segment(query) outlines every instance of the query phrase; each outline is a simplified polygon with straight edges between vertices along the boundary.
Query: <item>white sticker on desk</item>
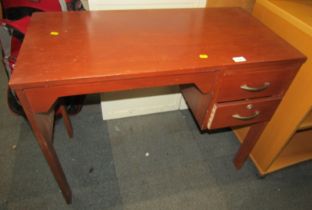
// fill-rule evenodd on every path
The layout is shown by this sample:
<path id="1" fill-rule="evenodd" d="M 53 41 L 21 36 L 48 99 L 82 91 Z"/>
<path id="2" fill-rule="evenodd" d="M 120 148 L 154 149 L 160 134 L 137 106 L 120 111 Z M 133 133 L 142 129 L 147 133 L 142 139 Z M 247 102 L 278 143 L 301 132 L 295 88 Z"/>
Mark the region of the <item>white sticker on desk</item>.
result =
<path id="1" fill-rule="evenodd" d="M 248 60 L 243 56 L 240 56 L 236 57 L 232 57 L 232 60 L 237 63 L 238 62 L 245 62 Z"/>

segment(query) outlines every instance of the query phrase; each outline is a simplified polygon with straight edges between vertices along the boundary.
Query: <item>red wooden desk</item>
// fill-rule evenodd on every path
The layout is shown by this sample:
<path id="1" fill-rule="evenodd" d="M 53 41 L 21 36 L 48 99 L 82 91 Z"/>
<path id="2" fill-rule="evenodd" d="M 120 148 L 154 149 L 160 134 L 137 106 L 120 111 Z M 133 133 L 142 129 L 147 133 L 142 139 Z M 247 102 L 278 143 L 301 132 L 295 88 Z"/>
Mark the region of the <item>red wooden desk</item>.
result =
<path id="1" fill-rule="evenodd" d="M 234 160 L 236 167 L 240 168 L 246 159 L 289 85 L 305 58 L 302 54 L 278 37 L 243 10 L 237 8 L 209 9 L 148 10 L 132 11 L 71 12 L 65 13 L 38 13 L 33 16 L 18 59 L 16 68 L 10 81 L 10 86 L 16 91 L 42 151 L 58 183 L 67 202 L 71 203 L 71 191 L 52 143 L 53 121 L 53 107 L 56 100 L 61 97 L 66 96 L 149 87 L 175 85 L 182 85 L 182 92 L 201 129 L 211 129 L 252 124 L 251 129 Z M 244 62 L 234 62 L 233 57 L 243 57 Z"/>

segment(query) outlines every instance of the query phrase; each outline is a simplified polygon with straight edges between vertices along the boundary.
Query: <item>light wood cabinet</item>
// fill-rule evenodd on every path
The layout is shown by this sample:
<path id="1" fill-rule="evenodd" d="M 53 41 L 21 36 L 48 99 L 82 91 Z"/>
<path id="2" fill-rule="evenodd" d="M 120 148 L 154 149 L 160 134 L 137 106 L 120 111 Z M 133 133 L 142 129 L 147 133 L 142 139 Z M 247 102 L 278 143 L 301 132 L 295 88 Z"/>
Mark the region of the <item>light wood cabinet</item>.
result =
<path id="1" fill-rule="evenodd" d="M 241 7 L 250 12 L 252 11 L 253 6 L 255 2 L 255 0 L 207 0 L 207 7 Z"/>
<path id="2" fill-rule="evenodd" d="M 284 98 L 275 113 L 272 119 L 262 134 L 257 144 L 251 154 L 251 158 L 255 164 L 261 175 L 264 175 L 289 166 L 308 160 L 312 160 L 312 21 L 311 17 L 312 11 L 312 2 L 309 0 L 257 0 L 253 11 L 253 15 L 279 35 L 306 55 L 308 58 L 307 62 L 303 65 L 290 87 L 286 93 Z M 249 128 L 233 129 L 241 142 L 244 138 Z"/>

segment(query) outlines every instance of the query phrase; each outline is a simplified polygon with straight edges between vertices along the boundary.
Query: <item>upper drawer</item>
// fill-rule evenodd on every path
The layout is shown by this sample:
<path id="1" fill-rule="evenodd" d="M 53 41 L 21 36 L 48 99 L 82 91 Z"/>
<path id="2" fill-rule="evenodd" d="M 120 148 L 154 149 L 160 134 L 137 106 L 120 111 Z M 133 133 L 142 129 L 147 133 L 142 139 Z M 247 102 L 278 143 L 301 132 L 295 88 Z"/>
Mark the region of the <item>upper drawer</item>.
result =
<path id="1" fill-rule="evenodd" d="M 289 64 L 287 65 L 276 65 L 259 67 L 255 67 L 236 69 L 226 70 L 221 80 L 219 88 L 219 92 L 217 98 L 217 102 L 230 101 L 254 98 L 277 95 L 282 95 L 287 89 L 295 74 L 300 65 L 296 64 Z"/>

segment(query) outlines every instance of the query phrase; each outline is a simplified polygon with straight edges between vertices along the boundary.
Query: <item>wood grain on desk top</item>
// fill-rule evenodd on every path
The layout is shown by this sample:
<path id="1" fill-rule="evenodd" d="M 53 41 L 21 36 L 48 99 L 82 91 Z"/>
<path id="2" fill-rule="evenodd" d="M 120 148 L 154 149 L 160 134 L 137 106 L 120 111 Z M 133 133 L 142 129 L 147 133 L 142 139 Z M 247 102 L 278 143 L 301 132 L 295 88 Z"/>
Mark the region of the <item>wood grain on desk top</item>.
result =
<path id="1" fill-rule="evenodd" d="M 238 8 L 210 8 L 208 9 L 179 9 L 157 10 L 77 12 L 58 13 L 54 12 L 48 13 L 37 13 L 33 16 L 17 61 L 17 65 L 10 82 L 13 87 L 21 88 L 45 84 L 62 84 L 70 81 L 104 79 L 122 77 L 133 77 L 145 75 L 157 75 L 167 73 L 183 73 L 200 69 L 219 67 L 236 64 L 231 60 L 233 56 L 243 56 L 247 59 L 247 63 L 293 59 L 304 59 L 303 55 L 274 34 L 246 12 Z M 208 59 L 200 59 L 199 54 L 208 54 Z M 59 32 L 58 36 L 52 36 L 49 32 Z"/>

